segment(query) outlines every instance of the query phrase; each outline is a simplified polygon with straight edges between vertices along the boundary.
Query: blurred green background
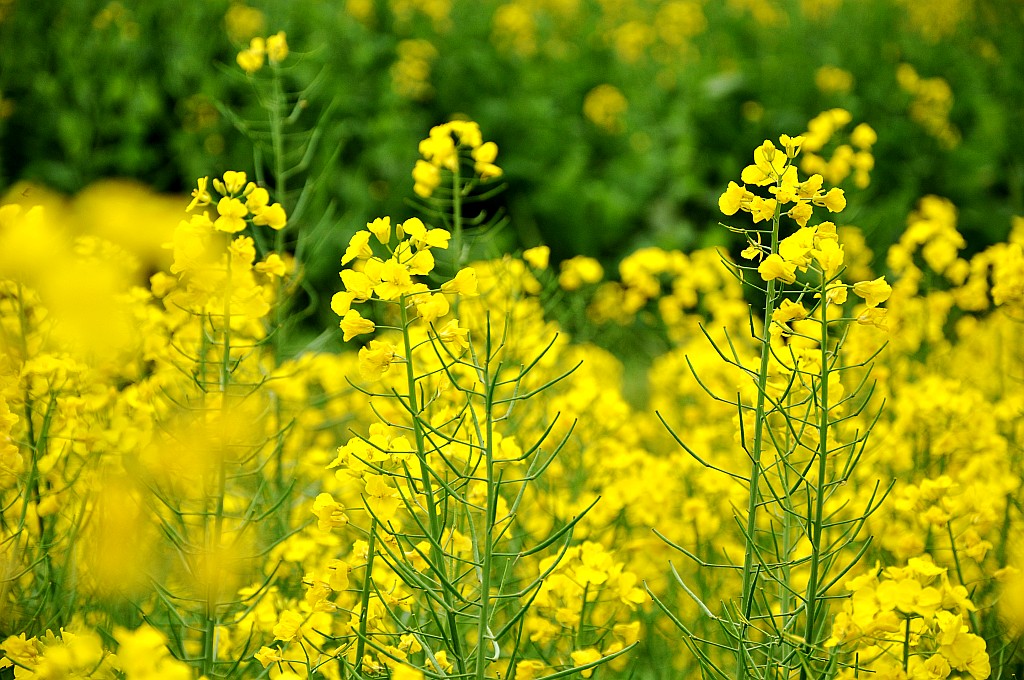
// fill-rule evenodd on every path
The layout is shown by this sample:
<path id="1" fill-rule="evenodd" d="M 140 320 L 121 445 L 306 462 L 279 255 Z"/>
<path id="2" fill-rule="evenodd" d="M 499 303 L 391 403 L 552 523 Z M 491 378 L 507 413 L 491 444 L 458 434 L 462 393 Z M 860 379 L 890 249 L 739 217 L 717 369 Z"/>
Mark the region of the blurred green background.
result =
<path id="1" fill-rule="evenodd" d="M 587 253 L 610 265 L 640 245 L 687 249 L 724 242 L 716 199 L 763 139 L 798 133 L 821 111 L 840 106 L 878 131 L 870 186 L 862 190 L 844 183 L 850 203 L 842 218 L 863 228 L 877 254 L 895 239 L 916 199 L 931 193 L 950 198 L 961 210 L 960 228 L 973 251 L 1006 236 L 1011 214 L 1024 214 L 1024 3 L 1017 0 L 646 0 L 257 0 L 246 4 L 225 2 L 0 0 L 0 186 L 28 179 L 71 194 L 104 177 L 134 177 L 161 191 L 188 193 L 197 177 L 235 169 L 270 169 L 263 98 L 270 90 L 265 70 L 247 77 L 234 59 L 251 37 L 286 31 L 291 52 L 281 69 L 285 97 L 299 108 L 287 128 L 290 165 L 298 166 L 284 205 L 303 208 L 295 228 L 309 235 L 305 257 L 313 283 L 335 286 L 338 255 L 353 231 L 380 214 L 407 218 L 417 143 L 431 127 L 460 113 L 479 122 L 486 138 L 497 142 L 509 189 L 498 200 L 511 219 L 503 233 L 486 241 L 494 249 L 549 243 L 556 259 Z"/>

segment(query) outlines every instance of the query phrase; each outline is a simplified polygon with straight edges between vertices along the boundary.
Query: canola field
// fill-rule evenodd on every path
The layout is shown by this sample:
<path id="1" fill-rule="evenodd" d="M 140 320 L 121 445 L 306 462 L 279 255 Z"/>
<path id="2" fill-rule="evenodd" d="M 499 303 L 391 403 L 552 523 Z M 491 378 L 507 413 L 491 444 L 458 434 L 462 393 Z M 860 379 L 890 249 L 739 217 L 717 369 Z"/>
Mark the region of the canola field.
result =
<path id="1" fill-rule="evenodd" d="M 596 679 L 932 680 L 1024 677 L 1024 91 L 1024 6 L 1010 0 L 319 0 L 175 2 L 0 2 L 0 679 Z"/>

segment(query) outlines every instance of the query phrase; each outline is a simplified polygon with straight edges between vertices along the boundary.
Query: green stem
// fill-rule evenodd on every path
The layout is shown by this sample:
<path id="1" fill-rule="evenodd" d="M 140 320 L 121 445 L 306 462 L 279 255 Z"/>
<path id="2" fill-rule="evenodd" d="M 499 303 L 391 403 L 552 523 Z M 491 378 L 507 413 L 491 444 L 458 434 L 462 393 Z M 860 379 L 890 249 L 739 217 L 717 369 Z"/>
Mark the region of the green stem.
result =
<path id="1" fill-rule="evenodd" d="M 219 376 L 221 420 L 221 449 L 217 462 L 212 531 L 206 523 L 206 571 L 207 581 L 203 638 L 203 657 L 202 661 L 203 675 L 211 675 L 216 665 L 216 630 L 218 622 L 218 593 L 220 586 L 220 570 L 214 559 L 218 555 L 223 535 L 224 507 L 226 484 L 225 454 L 229 445 L 227 423 L 229 406 L 228 391 L 231 377 L 231 298 L 233 290 L 232 281 L 231 253 L 228 252 L 226 268 L 226 280 L 222 310 L 222 351 Z"/>
<path id="2" fill-rule="evenodd" d="M 477 639 L 478 643 L 475 676 L 478 680 L 485 680 L 487 655 L 485 651 L 485 644 L 488 638 L 489 629 L 491 577 L 494 541 L 494 522 L 497 510 L 498 499 L 493 452 L 493 390 L 489 388 L 491 381 L 488 364 L 484 361 L 483 384 L 488 386 L 485 397 L 486 439 L 484 450 L 485 456 L 487 493 L 486 506 L 486 514 L 484 518 L 482 535 L 483 545 L 480 602 Z M 487 357 L 491 356 L 489 345 Z"/>
<path id="3" fill-rule="evenodd" d="M 377 521 L 373 518 L 368 536 L 367 558 L 361 597 L 361 607 L 359 619 L 359 626 L 357 639 L 356 656 L 354 662 L 354 669 L 357 677 L 362 677 L 362 661 L 365 650 L 365 642 L 367 635 L 367 624 L 370 593 L 373 587 L 372 577 L 374 557 L 376 550 L 376 543 Z"/>
<path id="4" fill-rule="evenodd" d="M 453 207 L 453 222 L 452 245 L 454 265 L 454 270 L 453 274 L 458 272 L 462 266 L 463 262 L 463 225 L 461 212 L 462 200 L 462 191 L 459 167 L 457 166 L 452 175 Z"/>
<path id="5" fill-rule="evenodd" d="M 822 603 L 818 591 L 821 578 L 821 544 L 822 540 L 825 492 L 827 480 L 828 440 L 830 426 L 829 409 L 829 376 L 830 372 L 828 344 L 829 343 L 826 290 L 828 277 L 822 270 L 820 288 L 821 310 L 821 326 L 820 345 L 821 371 L 819 380 L 818 469 L 817 482 L 814 490 L 814 505 L 809 517 L 811 529 L 809 539 L 811 544 L 810 573 L 807 584 L 806 597 L 806 625 L 803 644 L 813 649 L 815 645 L 814 635 L 819 613 L 818 609 Z M 807 675 L 806 664 L 801 675 Z"/>
<path id="6" fill-rule="evenodd" d="M 270 118 L 270 132 L 273 155 L 275 198 L 287 210 L 287 186 L 285 170 L 283 125 L 282 111 L 285 101 L 278 65 L 274 64 L 271 69 L 272 75 L 273 95 L 269 112 Z M 285 311 L 283 301 L 285 278 L 277 276 L 273 315 L 273 345 L 276 357 L 280 360 L 285 338 L 285 329 L 282 324 Z M 283 255 L 285 245 L 283 228 L 274 232 L 274 252 Z"/>
<path id="7" fill-rule="evenodd" d="M 416 388 L 416 375 L 412 358 L 413 346 L 409 331 L 408 297 L 404 295 L 399 300 L 406 370 L 409 409 L 412 416 L 412 423 L 417 456 L 420 461 L 420 481 L 425 502 L 431 535 L 430 546 L 432 560 L 438 571 L 439 586 L 445 606 L 449 641 L 453 648 L 460 673 L 465 673 L 464 663 L 456 617 L 456 609 L 452 594 L 441 584 L 449 580 L 444 552 L 441 546 L 444 530 L 443 523 L 437 514 L 435 496 L 426 459 L 427 455 L 425 435 L 419 412 L 420 408 Z"/>
<path id="8" fill-rule="evenodd" d="M 966 587 L 958 551 L 955 544 L 955 539 L 952 528 L 951 520 L 946 523 L 949 540 L 959 584 Z M 980 634 L 982 630 L 976 610 L 970 610 L 969 616 L 974 632 Z"/>
<path id="9" fill-rule="evenodd" d="M 759 490 L 762 468 L 760 460 L 764 446 L 764 429 L 766 425 L 766 394 L 769 364 L 771 355 L 770 338 L 770 325 L 777 297 L 775 280 L 769 280 L 767 287 L 764 322 L 761 342 L 760 363 L 758 373 L 758 392 L 755 410 L 754 435 L 750 454 L 751 464 L 745 538 L 747 543 L 742 574 L 741 605 L 741 615 L 751 601 L 758 581 L 754 573 L 754 555 L 756 547 L 757 511 L 761 501 Z M 747 621 L 742 621 L 736 648 L 736 680 L 747 680 Z M 773 217 L 771 252 L 777 252 L 778 248 L 781 211 L 778 206 Z"/>

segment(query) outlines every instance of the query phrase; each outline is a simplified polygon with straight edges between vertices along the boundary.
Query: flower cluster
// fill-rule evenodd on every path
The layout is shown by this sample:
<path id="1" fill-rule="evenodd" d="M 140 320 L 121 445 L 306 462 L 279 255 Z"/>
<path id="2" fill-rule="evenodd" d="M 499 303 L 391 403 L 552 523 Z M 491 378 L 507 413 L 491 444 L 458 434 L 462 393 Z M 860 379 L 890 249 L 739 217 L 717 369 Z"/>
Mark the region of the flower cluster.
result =
<path id="1" fill-rule="evenodd" d="M 908 112 L 911 119 L 938 141 L 941 146 L 947 149 L 955 148 L 961 142 L 961 133 L 957 127 L 950 122 L 949 116 L 953 106 L 953 92 L 948 82 L 940 77 L 922 78 L 913 66 L 907 63 L 902 63 L 896 69 L 896 79 L 900 89 L 912 96 Z"/>
<path id="2" fill-rule="evenodd" d="M 976 611 L 965 587 L 951 584 L 944 569 L 923 558 L 911 558 L 904 567 L 877 567 L 863 575 L 849 580 L 845 586 L 853 595 L 845 601 L 832 626 L 832 635 L 827 642 L 828 646 L 843 645 L 856 649 L 859 672 L 871 671 L 875 677 L 892 679 L 966 677 L 982 680 L 990 675 L 990 663 L 984 639 L 968 631 L 968 615 Z M 850 668 L 839 674 L 843 678 L 856 678 L 858 670 Z"/>
<path id="3" fill-rule="evenodd" d="M 844 191 L 835 187 L 823 191 L 824 178 L 816 173 L 802 182 L 793 162 L 805 141 L 805 137 L 780 137 L 781 150 L 768 139 L 754 151 L 754 164 L 745 167 L 741 176 L 744 186 L 731 181 L 719 200 L 720 209 L 728 216 L 742 210 L 750 213 L 754 223 L 777 220 L 783 214 L 792 218 L 800 227 L 797 231 L 779 240 L 775 248 L 762 244 L 759 231 L 748 232 L 748 246 L 742 253 L 743 258 L 758 261 L 757 271 L 764 281 L 778 281 L 784 284 L 796 284 L 800 274 L 814 268 L 826 282 L 826 300 L 832 304 L 841 305 L 847 301 L 847 290 L 865 299 L 865 309 L 857 318 L 860 323 L 884 326 L 884 310 L 877 307 L 888 298 L 891 289 L 882 277 L 849 285 L 843 283 L 840 278 L 843 271 L 844 253 L 835 224 L 829 221 L 808 227 L 815 206 L 822 207 L 835 214 L 847 206 Z M 777 324 L 807 317 L 807 311 L 798 303 L 777 310 L 780 317 L 771 319 Z M 762 197 L 747 189 L 746 184 L 769 187 L 772 198 Z"/>
<path id="4" fill-rule="evenodd" d="M 285 31 L 281 31 L 266 38 L 254 37 L 250 40 L 249 46 L 238 53 L 236 57 L 237 64 L 248 74 L 252 75 L 263 67 L 265 60 L 273 66 L 280 64 L 288 55 L 289 51 Z"/>
<path id="5" fill-rule="evenodd" d="M 457 175 L 460 171 L 462 150 L 467 150 L 472 162 L 473 172 L 482 182 L 502 176 L 502 169 L 494 164 L 499 150 L 494 142 L 484 142 L 479 127 L 475 122 L 456 120 L 432 128 L 428 137 L 419 143 L 419 152 L 423 159 L 417 160 L 412 172 L 415 194 L 424 198 L 431 196 L 441 183 L 442 169 L 446 170 Z"/>
<path id="6" fill-rule="evenodd" d="M 433 288 L 414 277 L 427 277 L 434 269 L 436 263 L 431 249 L 447 249 L 451 235 L 447 230 L 427 227 L 418 217 L 392 226 L 390 217 L 382 217 L 369 223 L 352 237 L 341 261 L 343 265 L 353 265 L 340 273 L 345 289 L 332 297 L 331 307 L 341 318 L 340 324 L 346 342 L 356 336 L 373 332 L 377 325 L 350 306 L 375 299 L 398 306 L 404 315 L 411 308 L 425 324 L 439 324 L 435 335 L 457 352 L 465 348 L 466 330 L 459 327 L 458 319 L 450 318 L 442 326 L 438 322 L 448 315 L 452 307 L 446 294 L 476 295 L 476 275 L 472 266 L 460 270 L 453 279 Z M 394 345 L 384 340 L 373 340 L 359 352 L 361 372 L 366 379 L 379 379 L 385 375 L 394 361 L 399 358 Z M 379 244 L 388 252 L 386 260 L 375 254 L 371 240 Z"/>
<path id="7" fill-rule="evenodd" d="M 228 171 L 223 174 L 223 179 L 213 178 L 213 187 L 220 197 L 216 204 L 217 217 L 211 224 L 215 230 L 230 233 L 242 232 L 249 224 L 268 226 L 275 230 L 284 229 L 287 223 L 287 216 L 280 203 L 271 203 L 268 191 L 252 182 L 247 182 L 246 172 Z M 192 200 L 186 208 L 190 212 L 210 206 L 214 199 L 209 190 L 209 177 L 203 177 L 198 179 L 197 188 L 192 191 Z M 209 221 L 205 211 L 193 215 L 193 220 L 197 225 L 204 220 Z"/>
<path id="8" fill-rule="evenodd" d="M 823 151 L 852 119 L 851 114 L 844 109 L 836 108 L 822 112 L 809 122 L 802 147 L 801 170 L 808 174 L 820 173 L 829 184 L 841 184 L 852 172 L 854 185 L 858 188 L 866 188 L 870 183 L 870 173 L 874 166 L 874 159 L 871 150 L 877 140 L 877 133 L 867 123 L 858 123 L 849 134 L 848 143 L 838 143 L 832 148 L 831 155 L 826 159 Z"/>

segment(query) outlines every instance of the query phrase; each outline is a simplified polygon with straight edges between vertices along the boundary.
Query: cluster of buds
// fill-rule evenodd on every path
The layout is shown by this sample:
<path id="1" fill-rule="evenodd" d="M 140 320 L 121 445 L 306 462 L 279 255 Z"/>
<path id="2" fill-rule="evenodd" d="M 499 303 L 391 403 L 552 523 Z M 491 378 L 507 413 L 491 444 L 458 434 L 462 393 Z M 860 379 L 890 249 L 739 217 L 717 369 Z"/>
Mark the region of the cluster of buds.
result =
<path id="1" fill-rule="evenodd" d="M 467 149 L 473 162 L 473 171 L 483 182 L 503 175 L 502 169 L 494 164 L 498 151 L 497 145 L 493 142 L 484 142 L 478 124 L 471 121 L 456 120 L 432 128 L 428 137 L 419 143 L 419 152 L 423 159 L 417 161 L 412 173 L 415 193 L 422 198 L 428 198 L 440 184 L 442 167 L 453 173 L 459 172 L 460 160 L 459 149 Z"/>

